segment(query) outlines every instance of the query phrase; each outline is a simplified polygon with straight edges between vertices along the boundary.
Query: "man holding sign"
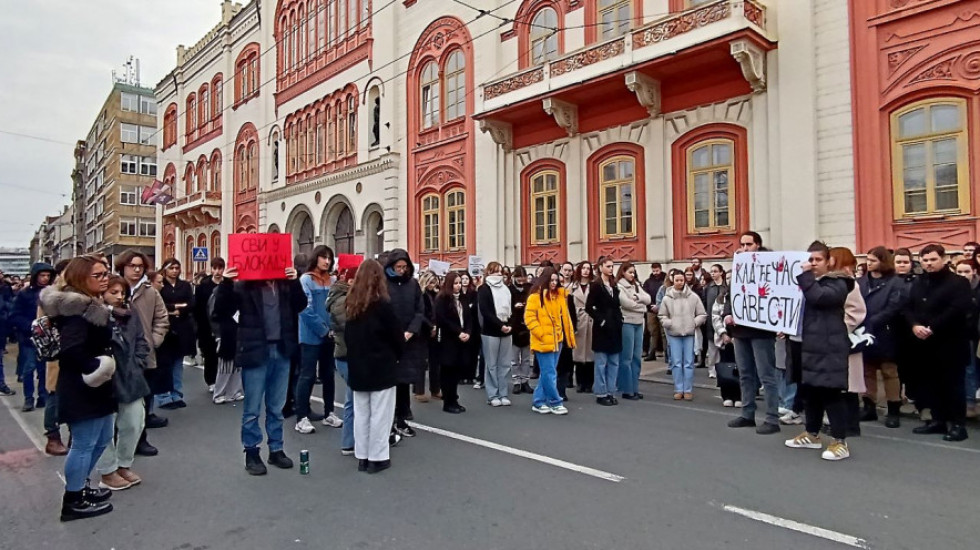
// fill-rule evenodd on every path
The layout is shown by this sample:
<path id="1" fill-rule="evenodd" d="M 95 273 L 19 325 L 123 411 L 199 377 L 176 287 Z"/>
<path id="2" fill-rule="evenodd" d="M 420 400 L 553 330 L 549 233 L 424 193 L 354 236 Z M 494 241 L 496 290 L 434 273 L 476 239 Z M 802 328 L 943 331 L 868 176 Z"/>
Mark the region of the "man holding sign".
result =
<path id="1" fill-rule="evenodd" d="M 733 339 L 743 404 L 741 416 L 728 422 L 728 426 L 733 428 L 756 427 L 755 415 L 757 407 L 755 398 L 761 382 L 765 394 L 766 412 L 766 421 L 755 430 L 760 435 L 779 433 L 779 395 L 775 359 L 775 338 L 777 331 L 795 335 L 796 329 L 788 330 L 792 324 L 788 319 L 793 316 L 793 303 L 769 299 L 773 290 L 772 281 L 787 279 L 795 286 L 795 281 L 784 272 L 787 266 L 769 266 L 769 270 L 763 269 L 764 265 L 758 261 L 760 252 L 764 252 L 761 235 L 750 230 L 740 236 L 739 247 L 734 260 L 730 295 L 725 307 L 725 322 Z"/>
<path id="2" fill-rule="evenodd" d="M 225 278 L 215 291 L 215 310 L 238 318 L 236 364 L 242 368 L 242 379 L 245 396 L 241 434 L 245 455 L 245 470 L 252 475 L 265 475 L 267 470 L 259 455 L 262 436 L 259 421 L 264 403 L 266 433 L 269 449 L 269 463 L 283 469 L 292 468 L 293 463 L 285 454 L 283 448 L 283 409 L 286 399 L 291 357 L 298 351 L 298 316 L 307 306 L 307 300 L 291 262 L 291 236 L 250 234 L 229 236 L 229 266 L 224 274 Z M 282 263 L 284 257 L 287 263 L 277 271 L 271 267 Z"/>

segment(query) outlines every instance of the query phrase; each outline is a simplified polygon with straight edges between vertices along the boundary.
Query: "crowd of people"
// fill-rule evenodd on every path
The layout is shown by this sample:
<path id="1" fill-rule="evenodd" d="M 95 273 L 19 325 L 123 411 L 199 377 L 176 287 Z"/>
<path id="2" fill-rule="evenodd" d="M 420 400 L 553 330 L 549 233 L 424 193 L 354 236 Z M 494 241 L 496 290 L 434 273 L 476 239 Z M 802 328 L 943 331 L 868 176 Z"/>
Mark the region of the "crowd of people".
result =
<path id="1" fill-rule="evenodd" d="M 642 363 L 663 356 L 673 380 L 673 400 L 694 401 L 695 369 L 703 366 L 719 388 L 721 406 L 740 410 L 727 426 L 775 435 L 783 425 L 803 425 L 803 433 L 785 441 L 786 447 L 822 450 L 822 459 L 841 460 L 850 457 L 849 439 L 861 435 L 860 422 L 877 421 L 880 407 L 886 428 L 900 427 L 902 404 L 912 403 L 923 422 L 916 434 L 941 434 L 947 442 L 967 439 L 966 420 L 977 416 L 980 297 L 976 243 L 969 243 L 963 256 L 952 262 L 941 245 L 923 246 L 916 260 L 908 249 L 872 248 L 861 265 L 851 250 L 814 242 L 796 280 L 805 298 L 801 329 L 797 335 L 779 334 L 736 324 L 732 311 L 729 274 L 721 263 L 705 268 L 696 257 L 688 267 L 666 271 L 655 262 L 643 281 L 635 264 L 610 258 L 514 268 L 491 261 L 481 273 L 416 271 L 409 253 L 397 248 L 368 261 L 319 246 L 273 280 L 239 280 L 239 269 L 215 257 L 208 272 L 184 281 L 180 262 L 170 257 L 155 271 L 146 255 L 127 250 L 111 266 L 103 256 L 85 255 L 51 265 L 36 264 L 22 289 L 0 283 L 0 336 L 17 341 L 17 378 L 23 387 L 24 413 L 43 408 L 48 454 L 66 456 L 62 521 L 90 517 L 111 512 L 110 493 L 138 485 L 142 478 L 132 469 L 136 456 L 158 455 L 146 431 L 169 426 L 159 411 L 184 408 L 184 358 L 200 355 L 207 387 L 215 406 L 242 400 L 241 440 L 248 474 L 265 475 L 268 467 L 293 468 L 283 443 L 284 419 L 295 417 L 294 431 L 305 436 L 316 432 L 317 424 L 342 430 L 340 453 L 357 458 L 358 470 L 375 474 L 391 467 L 390 448 L 414 436 L 412 404 L 439 401 L 447 414 L 466 412 L 459 388 L 471 385 L 490 408 L 513 406 L 517 395 L 529 394 L 533 413 L 566 416 L 570 388 L 606 407 L 643 399 L 639 383 Z M 747 231 L 739 237 L 739 252 L 765 251 L 759 234 Z M 342 415 L 333 413 L 337 372 L 346 387 Z M 39 330 L 58 343 L 56 354 L 35 347 Z M 313 407 L 314 385 L 322 384 L 324 408 Z M 0 361 L 0 396 L 17 394 L 5 382 Z M 70 429 L 69 446 L 61 442 L 61 423 Z M 89 485 L 93 469 L 99 475 L 97 487 Z M 757 399 L 765 407 L 757 421 Z"/>

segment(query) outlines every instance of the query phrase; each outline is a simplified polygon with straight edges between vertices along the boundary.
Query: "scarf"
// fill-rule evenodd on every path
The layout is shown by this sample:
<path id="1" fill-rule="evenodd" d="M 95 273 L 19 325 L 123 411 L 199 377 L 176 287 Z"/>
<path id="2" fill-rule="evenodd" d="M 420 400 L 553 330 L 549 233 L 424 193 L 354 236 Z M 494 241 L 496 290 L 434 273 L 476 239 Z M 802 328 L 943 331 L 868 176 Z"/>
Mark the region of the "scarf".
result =
<path id="1" fill-rule="evenodd" d="M 510 292 L 503 283 L 503 277 L 500 275 L 491 275 L 486 278 L 486 282 L 490 289 L 493 298 L 495 309 L 495 313 L 498 319 L 503 322 L 507 322 L 510 318 L 512 313 L 512 302 Z"/>

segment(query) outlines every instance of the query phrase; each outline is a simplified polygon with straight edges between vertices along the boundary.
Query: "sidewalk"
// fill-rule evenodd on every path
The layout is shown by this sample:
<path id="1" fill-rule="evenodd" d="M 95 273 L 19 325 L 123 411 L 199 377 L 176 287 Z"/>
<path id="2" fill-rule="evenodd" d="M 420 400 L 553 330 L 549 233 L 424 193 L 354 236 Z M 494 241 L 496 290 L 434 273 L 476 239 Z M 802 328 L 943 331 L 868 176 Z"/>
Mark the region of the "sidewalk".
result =
<path id="1" fill-rule="evenodd" d="M 655 383 L 673 385 L 673 380 L 662 357 L 654 361 L 644 361 L 641 367 L 640 380 Z M 712 390 L 717 390 L 717 385 L 715 380 L 708 377 L 708 368 L 695 368 L 695 376 L 694 387 L 699 389 Z"/>

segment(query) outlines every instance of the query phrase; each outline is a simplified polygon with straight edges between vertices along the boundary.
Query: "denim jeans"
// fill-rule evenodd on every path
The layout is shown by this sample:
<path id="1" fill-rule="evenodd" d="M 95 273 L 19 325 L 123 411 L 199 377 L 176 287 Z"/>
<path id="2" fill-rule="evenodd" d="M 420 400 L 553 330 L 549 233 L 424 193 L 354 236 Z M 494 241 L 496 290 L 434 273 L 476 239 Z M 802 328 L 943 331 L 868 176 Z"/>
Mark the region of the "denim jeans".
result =
<path id="1" fill-rule="evenodd" d="M 642 362 L 643 352 L 643 324 L 624 323 L 622 334 L 622 350 L 620 354 L 618 378 L 619 390 L 624 394 L 638 394 L 638 384 Z"/>
<path id="2" fill-rule="evenodd" d="M 766 423 L 778 424 L 779 393 L 775 363 L 775 338 L 734 338 L 734 344 L 743 404 L 742 417 L 754 421 L 757 408 L 755 397 L 761 381 L 765 393 L 766 413 Z"/>
<path id="3" fill-rule="evenodd" d="M 693 393 L 694 368 L 695 335 L 675 336 L 668 334 L 667 339 L 670 352 L 670 361 L 675 393 Z"/>
<path id="4" fill-rule="evenodd" d="M 300 366 L 295 387 L 295 410 L 297 420 L 307 417 L 311 414 L 310 400 L 318 371 L 316 367 L 319 363 L 322 383 L 322 395 L 325 403 L 324 410 L 325 417 L 332 411 L 335 392 L 335 382 L 334 373 L 335 361 L 333 357 L 334 346 L 325 343 L 320 345 L 300 344 Z"/>
<path id="5" fill-rule="evenodd" d="M 532 397 L 533 405 L 537 407 L 542 406 L 555 407 L 562 404 L 563 400 L 558 393 L 557 386 L 557 365 L 560 349 L 553 352 L 534 352 L 540 369 L 540 378 Z"/>
<path id="6" fill-rule="evenodd" d="M 343 419 L 344 423 L 342 427 L 341 446 L 342 449 L 349 449 L 354 448 L 355 444 L 354 433 L 354 418 L 353 393 L 348 384 L 347 386 L 343 411 Z M 335 359 L 335 365 L 337 370 L 345 382 L 348 383 L 349 377 L 349 370 L 347 360 Z M 333 406 L 332 401 L 328 402 L 325 395 L 325 408 Z"/>
<path id="7" fill-rule="evenodd" d="M 609 354 L 597 351 L 593 353 L 595 362 L 593 392 L 597 398 L 615 394 L 617 391 L 617 384 L 618 372 L 620 367 L 619 363 L 620 353 Z"/>
<path id="8" fill-rule="evenodd" d="M 265 408 L 265 428 L 270 452 L 283 450 L 283 415 L 282 410 L 285 404 L 289 376 L 290 360 L 281 353 L 278 343 L 268 343 L 268 358 L 266 364 L 241 370 L 245 396 L 242 420 L 241 437 L 243 445 L 246 450 L 258 448 L 262 442 L 262 432 L 259 426 L 259 420 L 264 402 Z"/>
<path id="9" fill-rule="evenodd" d="M 170 365 L 173 388 L 170 392 L 155 395 L 155 405 L 159 407 L 174 402 L 183 400 L 182 386 L 183 372 L 183 355 L 172 359 L 172 364 Z"/>
<path id="10" fill-rule="evenodd" d="M 65 463 L 66 491 L 81 491 L 84 487 L 90 473 L 113 437 L 113 415 L 107 415 L 102 417 L 75 422 L 69 424 L 71 435 L 69 450 Z"/>
<path id="11" fill-rule="evenodd" d="M 778 382 L 779 398 L 779 407 L 786 409 L 793 410 L 797 392 L 797 384 L 788 378 L 786 369 L 776 369 Z"/>
<path id="12" fill-rule="evenodd" d="M 513 349 L 511 336 L 497 337 L 481 335 L 482 348 L 485 359 L 485 387 L 487 399 L 508 397 L 511 368 L 511 356 Z"/>
<path id="13" fill-rule="evenodd" d="M 24 400 L 33 402 L 35 395 L 35 385 L 36 385 L 37 397 L 43 399 L 47 398 L 47 391 L 45 385 L 46 363 L 38 359 L 36 349 L 31 342 L 29 336 L 18 333 L 18 358 L 23 357 L 23 361 L 20 362 L 23 381 Z M 35 382 L 35 374 L 37 378 L 37 385 Z"/>

